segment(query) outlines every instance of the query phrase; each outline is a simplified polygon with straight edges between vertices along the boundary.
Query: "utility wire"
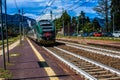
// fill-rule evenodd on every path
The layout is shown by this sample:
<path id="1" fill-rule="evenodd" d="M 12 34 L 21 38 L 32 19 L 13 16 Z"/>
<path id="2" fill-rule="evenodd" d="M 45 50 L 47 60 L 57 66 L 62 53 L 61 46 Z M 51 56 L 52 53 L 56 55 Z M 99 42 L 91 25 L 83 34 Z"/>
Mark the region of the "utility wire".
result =
<path id="1" fill-rule="evenodd" d="M 71 10 L 76 10 L 77 9 L 81 7 L 79 6 L 82 6 L 87 3 L 89 2 L 85 2 L 80 5 L 72 9 L 69 10 L 73 11 Z"/>
<path id="2" fill-rule="evenodd" d="M 66 10 L 71 10 L 72 11 L 72 10 L 75 10 L 78 9 L 79 7 L 84 5 L 87 4 L 89 1 L 86 2 L 84 0 L 78 0 L 78 1 L 76 1 L 75 3 L 73 3 L 73 5 L 70 6 Z M 83 3 L 80 4 L 80 1 L 83 1 Z M 80 4 L 80 5 L 76 6 L 77 4 Z M 63 2 L 63 0 L 61 0 Z M 73 9 L 71 9 L 72 7 Z M 76 6 L 76 7 L 75 7 Z"/>
<path id="3" fill-rule="evenodd" d="M 15 5 L 17 10 L 19 11 L 19 10 L 16 0 L 14 0 Z"/>
<path id="4" fill-rule="evenodd" d="M 50 0 L 46 6 L 42 13 L 45 13 L 46 12 L 48 7 L 52 6 L 55 1 L 55 0 L 50 1 L 52 0 Z M 50 4 L 50 5 L 49 6 L 49 4 Z"/>
<path id="5" fill-rule="evenodd" d="M 47 4 L 41 13 L 42 14 L 44 14 L 44 12 L 48 6 L 49 3 L 50 5 L 51 0 L 49 0 L 48 4 Z"/>
<path id="6" fill-rule="evenodd" d="M 81 0 L 79 0 L 75 2 L 67 8 L 67 10 L 74 7 L 75 6 L 80 3 Z"/>
<path id="7" fill-rule="evenodd" d="M 48 4 L 47 4 L 41 13 L 42 15 L 46 14 L 44 13 L 47 12 L 47 8 L 51 6 L 52 6 L 55 1 L 56 0 L 51 0 L 53 1 L 49 0 Z M 42 17 L 41 15 L 40 19 Z M 50 4 L 50 5 L 49 6 L 49 4 Z"/>
<path id="8" fill-rule="evenodd" d="M 55 1 L 56 0 L 53 0 L 50 5 L 50 6 L 47 7 L 51 7 Z M 46 9 L 45 11 L 46 13 L 48 9 Z"/>

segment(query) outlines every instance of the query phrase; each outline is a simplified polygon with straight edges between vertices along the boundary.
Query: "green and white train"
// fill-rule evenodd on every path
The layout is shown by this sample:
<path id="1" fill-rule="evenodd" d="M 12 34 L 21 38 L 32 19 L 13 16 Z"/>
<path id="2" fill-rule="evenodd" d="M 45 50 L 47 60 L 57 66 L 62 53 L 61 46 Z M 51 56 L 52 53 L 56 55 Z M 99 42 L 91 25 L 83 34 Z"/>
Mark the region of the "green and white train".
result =
<path id="1" fill-rule="evenodd" d="M 51 44 L 55 43 L 55 39 L 56 35 L 55 31 L 55 27 L 53 22 L 49 20 L 41 20 L 37 22 L 36 25 L 33 26 L 32 29 L 28 34 L 29 37 L 37 41 L 38 42 L 40 42 L 42 44 Z"/>

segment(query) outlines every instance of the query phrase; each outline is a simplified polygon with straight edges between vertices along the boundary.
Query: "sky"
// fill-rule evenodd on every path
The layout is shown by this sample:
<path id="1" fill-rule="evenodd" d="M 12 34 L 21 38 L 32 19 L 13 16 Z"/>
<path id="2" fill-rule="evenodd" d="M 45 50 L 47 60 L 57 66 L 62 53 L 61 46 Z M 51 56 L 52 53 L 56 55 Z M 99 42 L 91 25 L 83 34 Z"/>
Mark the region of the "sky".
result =
<path id="1" fill-rule="evenodd" d="M 97 16 L 96 12 L 93 10 L 93 6 L 94 8 L 97 4 L 97 1 L 99 0 L 6 0 L 7 2 L 7 13 L 10 14 L 14 14 L 18 13 L 18 9 L 22 10 L 22 8 L 24 12 L 24 16 L 29 16 L 27 17 L 33 18 L 37 20 L 41 19 L 45 19 L 49 18 L 50 20 L 50 11 L 52 10 L 53 15 L 53 19 L 58 18 L 61 16 L 63 10 L 66 10 L 70 16 L 78 16 L 82 10 L 83 11 L 86 13 L 86 16 L 90 16 L 88 17 L 93 18 Z"/>

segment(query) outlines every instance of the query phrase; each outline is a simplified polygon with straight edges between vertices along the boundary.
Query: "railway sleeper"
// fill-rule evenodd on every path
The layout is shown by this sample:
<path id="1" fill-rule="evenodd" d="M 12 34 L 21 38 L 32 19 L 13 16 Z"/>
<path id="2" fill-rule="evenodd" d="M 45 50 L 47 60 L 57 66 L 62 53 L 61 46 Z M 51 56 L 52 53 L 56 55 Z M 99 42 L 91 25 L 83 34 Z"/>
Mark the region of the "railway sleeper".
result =
<path id="1" fill-rule="evenodd" d="M 87 72 L 91 75 L 98 74 L 105 74 L 109 72 L 107 71 L 99 71 L 97 72 Z"/>
<path id="2" fill-rule="evenodd" d="M 111 77 L 107 78 L 102 78 L 98 80 L 120 80 L 120 77 L 116 76 L 117 77 L 113 77 L 109 78 Z"/>
<path id="3" fill-rule="evenodd" d="M 84 62 L 76 60 L 73 61 L 72 59 L 71 63 L 72 62 L 79 65 L 92 65 L 89 63 Z"/>
<path id="4" fill-rule="evenodd" d="M 87 66 L 96 66 L 92 64 L 87 62 L 81 61 L 82 62 L 79 61 L 75 63 L 78 64 L 82 66 L 82 65 Z"/>
<path id="5" fill-rule="evenodd" d="M 110 73 L 108 74 L 96 75 L 92 75 L 95 77 L 100 79 L 101 78 L 110 78 L 117 77 L 117 75 Z"/>
<path id="6" fill-rule="evenodd" d="M 96 72 L 101 71 L 105 71 L 102 69 L 92 69 L 90 70 L 84 70 L 87 72 L 93 72 L 98 71 Z"/>
<path id="7" fill-rule="evenodd" d="M 80 69 L 85 70 L 97 69 L 99 68 L 96 67 L 92 67 L 86 68 L 82 67 L 84 68 L 79 67 Z"/>
<path id="8" fill-rule="evenodd" d="M 100 68 L 100 67 L 97 66 L 93 66 L 93 67 L 88 67 L 88 69 L 97 69 Z M 101 68 L 101 69 L 103 69 Z"/>
<path id="9" fill-rule="evenodd" d="M 83 65 L 87 68 L 88 67 L 93 67 L 93 65 Z"/>

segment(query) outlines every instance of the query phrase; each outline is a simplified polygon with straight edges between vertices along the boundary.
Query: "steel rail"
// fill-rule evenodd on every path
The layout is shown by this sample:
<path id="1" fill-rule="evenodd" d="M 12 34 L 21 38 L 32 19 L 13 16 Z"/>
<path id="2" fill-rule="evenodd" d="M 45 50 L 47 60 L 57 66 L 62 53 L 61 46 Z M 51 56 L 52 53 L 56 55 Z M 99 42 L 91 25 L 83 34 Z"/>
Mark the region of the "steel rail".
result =
<path id="1" fill-rule="evenodd" d="M 67 61 L 61 57 L 57 55 L 48 49 L 44 47 L 43 46 L 44 49 L 53 55 L 64 63 L 68 65 L 69 67 L 73 69 L 77 72 L 85 76 L 85 78 L 89 79 L 90 80 L 98 80 L 96 78 L 87 73 L 76 66 L 71 63 Z"/>
<path id="2" fill-rule="evenodd" d="M 93 64 L 105 69 L 113 73 L 115 73 L 119 75 L 120 75 L 120 70 L 118 70 L 116 69 L 103 64 L 90 59 L 84 57 L 79 55 L 76 55 L 76 54 L 62 49 L 57 47 L 53 47 L 55 48 L 66 53 L 75 57 L 86 61 Z"/>
<path id="3" fill-rule="evenodd" d="M 88 49 L 84 48 L 71 45 L 65 44 L 68 46 L 72 47 L 86 51 L 98 54 L 109 56 L 115 58 L 120 58 L 120 56 L 112 54 L 107 54 L 109 53 L 99 51 Z"/>
<path id="4" fill-rule="evenodd" d="M 92 48 L 98 50 L 109 52 L 116 53 L 120 54 L 120 51 L 109 50 L 101 48 L 91 47 L 93 46 L 88 46 L 80 44 L 70 43 L 70 42 L 58 41 L 59 42 L 70 44 L 72 44 L 78 46 L 89 48 Z"/>

